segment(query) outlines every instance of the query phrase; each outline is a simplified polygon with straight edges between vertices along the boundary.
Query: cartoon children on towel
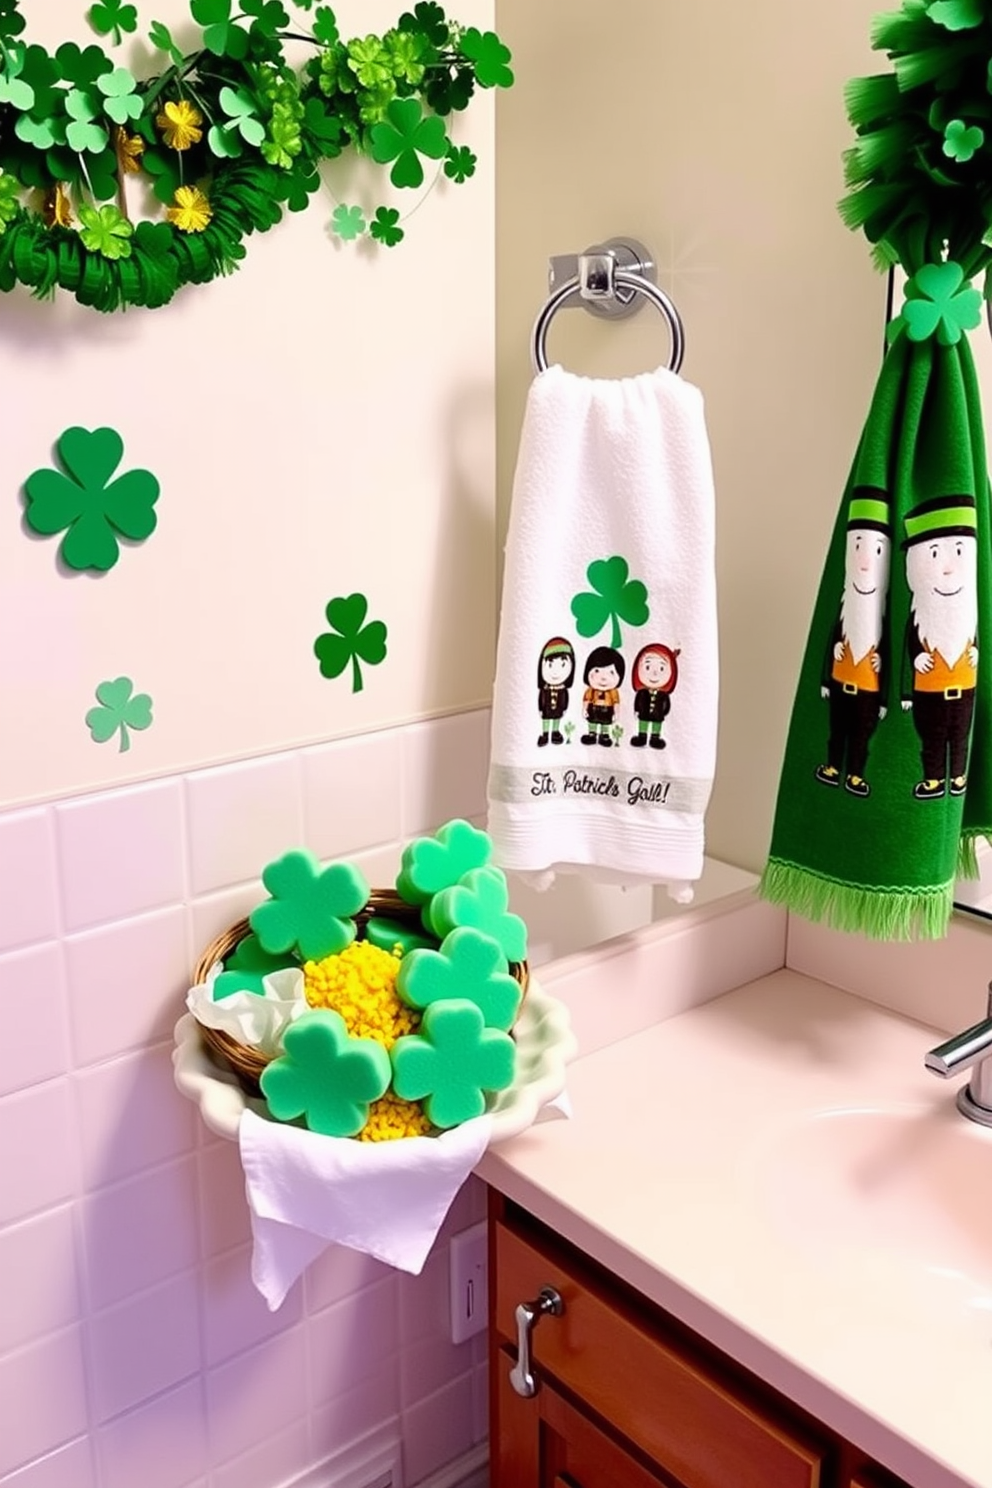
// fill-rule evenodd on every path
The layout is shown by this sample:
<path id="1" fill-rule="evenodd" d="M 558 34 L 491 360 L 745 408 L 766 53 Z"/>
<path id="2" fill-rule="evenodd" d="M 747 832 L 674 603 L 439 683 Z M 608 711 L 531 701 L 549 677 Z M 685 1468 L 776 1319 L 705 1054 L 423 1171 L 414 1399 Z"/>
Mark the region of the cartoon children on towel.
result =
<path id="1" fill-rule="evenodd" d="M 550 742 L 557 745 L 564 743 L 561 724 L 569 702 L 569 690 L 575 675 L 575 653 L 571 643 L 563 637 L 554 637 L 543 646 L 538 665 L 538 702 L 542 731 L 537 740 L 538 746 L 546 746 Z"/>
<path id="2" fill-rule="evenodd" d="M 671 709 L 673 693 L 678 681 L 678 658 L 680 651 L 659 643 L 642 646 L 635 659 L 630 680 L 635 691 L 634 708 L 638 723 L 638 732 L 630 741 L 633 747 L 644 747 L 649 744 L 654 749 L 664 749 L 668 743 L 662 736 L 662 726 Z"/>
<path id="3" fill-rule="evenodd" d="M 619 687 L 625 675 L 626 665 L 622 654 L 612 647 L 598 646 L 589 654 L 583 674 L 586 687 L 583 696 L 583 713 L 588 728 L 579 741 L 585 745 L 597 743 L 605 747 L 612 747 L 613 741 L 611 734 L 620 700 Z"/>

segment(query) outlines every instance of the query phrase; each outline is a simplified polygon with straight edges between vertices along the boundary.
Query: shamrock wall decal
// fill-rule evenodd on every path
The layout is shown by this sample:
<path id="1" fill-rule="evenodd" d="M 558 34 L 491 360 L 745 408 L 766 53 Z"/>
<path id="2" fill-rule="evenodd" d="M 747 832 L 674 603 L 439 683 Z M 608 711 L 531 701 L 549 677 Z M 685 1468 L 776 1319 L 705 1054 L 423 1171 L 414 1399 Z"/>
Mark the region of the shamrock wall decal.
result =
<path id="1" fill-rule="evenodd" d="M 350 660 L 352 664 L 352 688 L 355 693 L 362 691 L 364 685 L 359 659 L 370 665 L 379 665 L 386 656 L 387 627 L 381 620 L 365 623 L 368 610 L 368 600 L 362 593 L 354 593 L 346 597 L 338 597 L 331 600 L 326 607 L 326 617 L 336 634 L 321 634 L 314 643 L 314 652 L 319 660 L 321 675 L 334 679 L 343 673 Z"/>
<path id="2" fill-rule="evenodd" d="M 419 187 L 425 177 L 419 156 L 435 159 L 446 157 L 449 143 L 443 119 L 436 115 L 425 116 L 417 98 L 399 98 L 389 104 L 384 121 L 373 125 L 370 133 L 373 159 L 380 164 L 395 162 L 389 178 L 396 187 Z"/>
<path id="3" fill-rule="evenodd" d="M 608 624 L 612 624 L 610 645 L 615 649 L 621 647 L 622 639 L 620 620 L 637 627 L 643 626 L 649 618 L 646 587 L 641 581 L 629 579 L 629 565 L 622 556 L 614 556 L 609 559 L 592 562 L 587 569 L 587 576 L 593 592 L 583 592 L 572 598 L 571 609 L 580 635 L 587 638 L 594 636 Z"/>
<path id="4" fill-rule="evenodd" d="M 141 731 L 151 726 L 152 720 L 152 699 L 148 694 L 134 692 L 134 683 L 128 676 L 122 676 L 101 682 L 95 692 L 99 706 L 90 709 L 84 718 L 93 742 L 106 743 L 120 732 L 119 752 L 126 752 L 130 747 L 129 729 Z"/>
<path id="5" fill-rule="evenodd" d="M 119 559 L 118 534 L 135 542 L 144 540 L 154 531 L 157 519 L 154 509 L 160 490 L 158 479 L 147 470 L 134 469 L 112 480 L 123 456 L 123 441 L 115 430 L 103 427 L 92 431 L 76 427 L 66 430 L 55 443 L 62 470 L 46 468 L 32 472 L 23 485 L 28 500 L 24 518 L 35 532 L 47 536 L 65 530 L 59 554 L 71 569 L 106 571 Z"/>
<path id="6" fill-rule="evenodd" d="M 137 26 L 137 11 L 135 6 L 120 0 L 101 0 L 92 5 L 88 13 L 90 23 L 98 34 L 112 36 L 113 44 L 119 46 L 122 41 L 122 32 L 133 33 Z"/>

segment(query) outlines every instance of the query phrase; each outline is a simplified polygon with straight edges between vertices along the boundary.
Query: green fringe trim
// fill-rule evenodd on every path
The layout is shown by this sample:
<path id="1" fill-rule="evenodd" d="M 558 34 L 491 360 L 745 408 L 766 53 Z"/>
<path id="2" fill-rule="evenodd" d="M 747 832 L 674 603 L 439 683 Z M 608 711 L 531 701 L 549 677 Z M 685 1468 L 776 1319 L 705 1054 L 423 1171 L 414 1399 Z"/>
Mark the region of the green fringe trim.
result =
<path id="1" fill-rule="evenodd" d="M 883 889 L 844 882 L 785 861 L 769 858 L 756 891 L 763 898 L 805 918 L 844 932 L 861 934 L 873 939 L 892 941 L 941 938 L 946 935 L 953 907 L 953 880 L 944 885 L 925 888 L 912 887 Z"/>
<path id="2" fill-rule="evenodd" d="M 965 829 L 958 844 L 957 876 L 970 880 L 979 880 L 980 872 L 977 857 L 978 840 L 992 841 L 992 826 L 987 828 L 971 827 Z"/>

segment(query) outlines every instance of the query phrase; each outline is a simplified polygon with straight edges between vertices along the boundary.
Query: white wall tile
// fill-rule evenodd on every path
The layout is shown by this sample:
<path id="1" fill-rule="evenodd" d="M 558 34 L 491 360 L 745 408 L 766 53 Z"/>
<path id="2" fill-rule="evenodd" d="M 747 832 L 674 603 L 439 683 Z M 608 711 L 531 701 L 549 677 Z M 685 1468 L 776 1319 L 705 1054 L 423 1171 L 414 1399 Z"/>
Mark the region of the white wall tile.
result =
<path id="1" fill-rule="evenodd" d="M 4 1174 L 0 1188 L 0 1224 L 11 1222 L 64 1201 L 76 1191 L 79 1175 L 75 1116 L 67 1077 L 50 1081 L 0 1099 L 0 1173 Z"/>
<path id="2" fill-rule="evenodd" d="M 0 1095 L 37 1084 L 64 1073 L 68 1069 L 69 1057 L 65 980 L 61 945 L 51 942 L 0 957 Z"/>
<path id="3" fill-rule="evenodd" d="M 478 818 L 485 815 L 487 807 L 486 787 L 488 770 L 490 714 L 486 709 L 412 725 L 404 730 L 402 757 L 403 809 L 402 835 L 405 839 L 431 832 L 454 817 Z"/>
<path id="4" fill-rule="evenodd" d="M 401 830 L 401 774 L 402 730 L 390 730 L 331 743 L 301 752 L 303 775 L 306 843 L 321 859 L 338 859 L 359 850 L 398 838 Z"/>
<path id="5" fill-rule="evenodd" d="M 118 920 L 184 900 L 183 823 L 180 779 L 169 780 L 60 803 L 55 807 L 60 862 L 64 925 L 69 932 L 111 920 Z"/>
<path id="6" fill-rule="evenodd" d="M 75 1065 L 84 1066 L 168 1038 L 183 1007 L 190 971 L 185 910 L 178 906 L 158 912 L 117 922 L 93 931 L 67 937 L 64 943 L 69 989 L 69 1011 Z"/>
<path id="7" fill-rule="evenodd" d="M 0 1359 L 0 1398 L 3 1402 L 3 1430 L 0 1434 L 0 1477 L 51 1451 L 83 1433 L 87 1426 L 87 1400 L 80 1328 L 73 1328 L 51 1335 Z"/>
<path id="8" fill-rule="evenodd" d="M 79 1321 L 80 1304 L 71 1207 L 63 1205 L 0 1231 L 0 1275 L 3 1279 L 3 1304 L 0 1308 L 0 1354 L 12 1350 Z"/>
<path id="9" fill-rule="evenodd" d="M 57 934 L 58 926 L 55 857 L 51 816 L 47 809 L 38 809 L 0 815 L 0 950 L 49 938 Z"/>
<path id="10" fill-rule="evenodd" d="M 194 773 L 185 779 L 188 814 L 188 842 L 191 892 L 200 894 L 258 877 L 267 863 L 303 843 L 303 824 L 299 760 L 296 753 L 286 753 Z"/>

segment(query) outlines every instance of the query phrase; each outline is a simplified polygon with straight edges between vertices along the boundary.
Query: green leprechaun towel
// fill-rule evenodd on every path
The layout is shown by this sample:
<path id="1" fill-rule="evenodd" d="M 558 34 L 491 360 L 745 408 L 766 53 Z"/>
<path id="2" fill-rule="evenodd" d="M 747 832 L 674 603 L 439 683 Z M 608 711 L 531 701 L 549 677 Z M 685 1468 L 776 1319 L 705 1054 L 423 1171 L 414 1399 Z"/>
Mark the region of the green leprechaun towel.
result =
<path id="1" fill-rule="evenodd" d="M 992 668 L 989 492 L 982 416 L 972 352 L 962 331 L 980 323 L 981 299 L 954 262 L 925 265 L 910 281 L 902 313 L 891 328 L 891 339 L 834 528 L 802 664 L 781 777 L 770 855 L 760 884 L 763 897 L 838 928 L 887 939 L 941 936 L 947 930 L 956 875 L 973 865 L 975 838 L 992 830 Z"/>

